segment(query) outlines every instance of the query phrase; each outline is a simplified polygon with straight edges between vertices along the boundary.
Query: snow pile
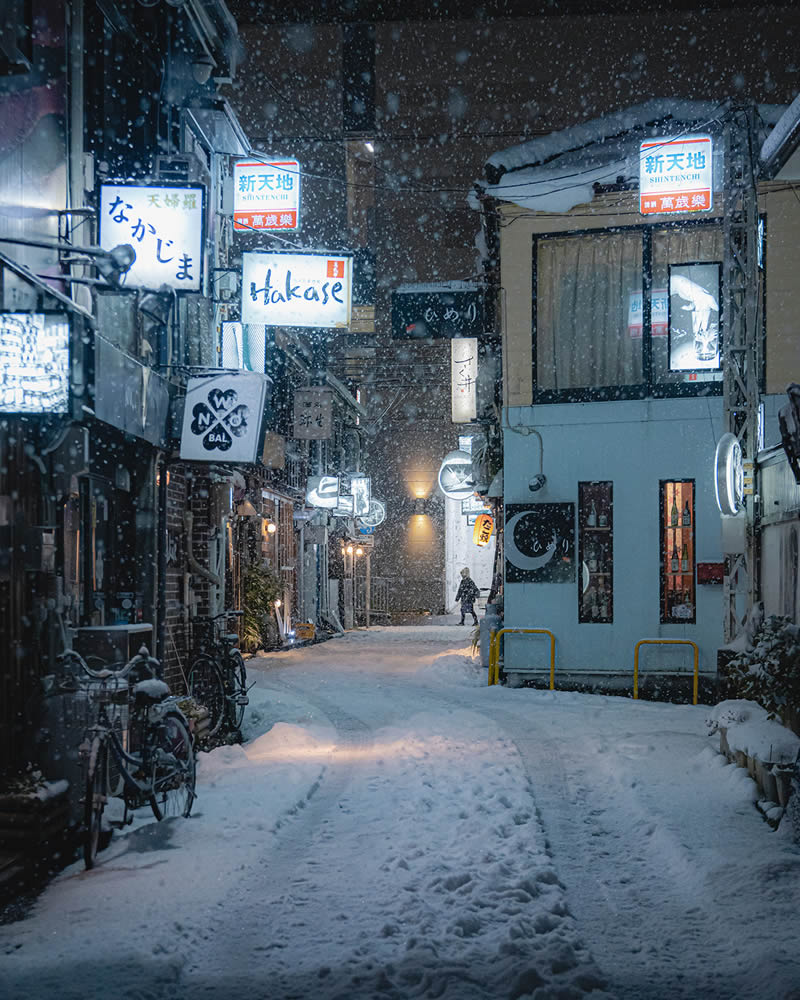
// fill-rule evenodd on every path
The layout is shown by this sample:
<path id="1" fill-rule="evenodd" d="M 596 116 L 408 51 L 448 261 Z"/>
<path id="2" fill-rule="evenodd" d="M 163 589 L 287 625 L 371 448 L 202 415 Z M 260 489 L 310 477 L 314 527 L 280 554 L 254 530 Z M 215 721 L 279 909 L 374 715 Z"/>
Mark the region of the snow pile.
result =
<path id="1" fill-rule="evenodd" d="M 416 676 L 420 681 L 430 681 L 447 685 L 467 686 L 471 687 L 487 685 L 486 673 L 482 669 L 476 655 L 470 649 L 456 652 L 452 651 L 435 656 L 432 661 L 419 669 Z"/>
<path id="2" fill-rule="evenodd" d="M 750 756 L 757 757 L 762 763 L 792 763 L 800 758 L 800 739 L 790 730 L 768 716 L 768 712 L 755 702 L 743 700 L 728 700 L 720 703 L 712 709 L 705 722 L 712 734 L 725 727 L 728 745 L 732 751 L 740 751 Z"/>

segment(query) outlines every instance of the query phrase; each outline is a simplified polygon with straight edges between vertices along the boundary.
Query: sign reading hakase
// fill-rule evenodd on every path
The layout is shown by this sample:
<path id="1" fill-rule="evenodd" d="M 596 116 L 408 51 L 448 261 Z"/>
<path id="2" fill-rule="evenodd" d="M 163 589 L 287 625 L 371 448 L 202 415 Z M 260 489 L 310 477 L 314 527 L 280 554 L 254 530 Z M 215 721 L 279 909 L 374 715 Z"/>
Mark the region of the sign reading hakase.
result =
<path id="1" fill-rule="evenodd" d="M 299 226 L 300 168 L 299 162 L 292 160 L 269 162 L 237 161 L 233 169 L 234 193 L 234 231 L 266 230 L 296 230 Z"/>
<path id="2" fill-rule="evenodd" d="M 712 138 L 701 134 L 672 139 L 668 138 L 647 140 L 640 144 L 640 210 L 642 214 L 663 214 L 708 211 L 712 208 L 713 194 L 712 153 Z"/>
<path id="3" fill-rule="evenodd" d="M 269 326 L 323 327 L 345 327 L 349 324 L 351 308 L 352 258 L 319 254 L 287 253 L 243 253 L 241 321 L 246 324 L 263 324 Z"/>
<path id="4" fill-rule="evenodd" d="M 117 184 L 102 184 L 100 188 L 99 245 L 108 252 L 120 244 L 130 244 L 136 252 L 136 258 L 125 278 L 125 284 L 156 289 L 165 284 L 179 291 L 200 291 L 203 275 L 203 221 L 204 189 L 200 186 L 156 186 Z"/>

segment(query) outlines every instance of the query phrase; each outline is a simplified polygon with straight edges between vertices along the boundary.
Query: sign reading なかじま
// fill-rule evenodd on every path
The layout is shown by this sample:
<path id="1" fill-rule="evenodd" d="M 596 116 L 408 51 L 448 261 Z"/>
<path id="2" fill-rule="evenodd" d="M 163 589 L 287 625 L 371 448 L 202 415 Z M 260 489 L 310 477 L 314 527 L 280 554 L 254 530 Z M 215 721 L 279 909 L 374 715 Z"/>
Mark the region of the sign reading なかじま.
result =
<path id="1" fill-rule="evenodd" d="M 289 253 L 254 253 L 243 253 L 242 296 L 241 320 L 246 324 L 261 324 L 272 326 L 325 327 L 345 327 L 349 324 L 351 312 L 352 258 L 319 254 Z"/>

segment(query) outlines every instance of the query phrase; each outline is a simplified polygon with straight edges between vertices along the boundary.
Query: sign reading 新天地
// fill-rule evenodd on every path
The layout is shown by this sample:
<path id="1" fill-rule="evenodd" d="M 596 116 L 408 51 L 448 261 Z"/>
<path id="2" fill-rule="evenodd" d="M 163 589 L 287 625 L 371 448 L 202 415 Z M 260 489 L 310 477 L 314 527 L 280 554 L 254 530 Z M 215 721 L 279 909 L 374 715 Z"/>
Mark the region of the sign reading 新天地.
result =
<path id="1" fill-rule="evenodd" d="M 713 179 L 712 142 L 711 137 L 703 135 L 688 135 L 680 138 L 651 139 L 640 143 L 640 169 L 639 174 L 640 196 L 640 210 L 642 214 L 663 214 L 708 211 L 713 207 Z"/>
<path id="2" fill-rule="evenodd" d="M 299 228 L 300 182 L 300 165 L 294 159 L 268 162 L 238 161 L 234 163 L 233 173 L 234 189 L 234 231 L 295 230 Z"/>

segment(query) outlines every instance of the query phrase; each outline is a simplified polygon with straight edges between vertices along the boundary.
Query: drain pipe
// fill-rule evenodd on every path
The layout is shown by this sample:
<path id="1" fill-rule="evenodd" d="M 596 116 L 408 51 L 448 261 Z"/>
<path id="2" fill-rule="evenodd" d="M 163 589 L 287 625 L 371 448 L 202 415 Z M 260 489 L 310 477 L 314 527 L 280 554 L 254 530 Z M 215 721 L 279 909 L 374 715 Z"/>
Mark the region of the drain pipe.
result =
<path id="1" fill-rule="evenodd" d="M 193 513 L 190 511 L 185 511 L 183 517 L 184 527 L 186 534 L 186 548 L 187 558 L 191 571 L 199 575 L 208 580 L 217 587 L 221 587 L 222 583 L 221 577 L 208 569 L 198 562 L 193 551 L 192 531 L 193 525 Z"/>

